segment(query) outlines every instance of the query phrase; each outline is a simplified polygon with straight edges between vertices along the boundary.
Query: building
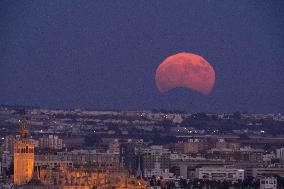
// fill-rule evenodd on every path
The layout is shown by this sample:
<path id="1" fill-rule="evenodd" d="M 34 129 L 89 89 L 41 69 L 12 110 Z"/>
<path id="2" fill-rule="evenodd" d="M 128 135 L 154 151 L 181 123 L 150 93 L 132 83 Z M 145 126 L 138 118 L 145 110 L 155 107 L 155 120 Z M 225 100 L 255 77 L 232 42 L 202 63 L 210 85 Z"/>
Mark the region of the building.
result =
<path id="1" fill-rule="evenodd" d="M 184 153 L 197 153 L 203 150 L 204 149 L 204 145 L 203 142 L 202 142 L 198 139 L 189 139 L 189 141 L 185 143 L 184 144 Z"/>
<path id="2" fill-rule="evenodd" d="M 223 139 L 218 139 L 218 140 L 215 145 L 216 149 L 223 149 L 227 148 L 227 142 Z"/>
<path id="3" fill-rule="evenodd" d="M 115 139 L 109 143 L 108 146 L 108 151 L 111 153 L 119 153 L 120 151 L 120 145 L 118 139 Z"/>
<path id="4" fill-rule="evenodd" d="M 227 146 L 227 148 L 234 150 L 240 150 L 241 146 L 240 143 L 236 142 L 229 142 Z"/>
<path id="5" fill-rule="evenodd" d="M 232 165 L 229 163 L 224 161 L 226 160 L 216 159 L 208 159 L 200 157 L 192 157 L 182 154 L 171 154 L 170 158 L 170 162 L 171 168 L 170 167 L 171 172 L 175 172 L 174 173 L 177 177 L 181 177 L 185 179 L 192 179 L 192 181 L 195 177 L 196 168 L 203 167 L 213 167 L 211 166 L 218 167 L 223 167 L 227 165 Z"/>
<path id="6" fill-rule="evenodd" d="M 272 160 L 276 158 L 274 157 L 276 157 L 274 152 L 272 152 L 270 153 L 264 154 L 263 157 L 263 161 L 269 163 L 271 163 Z"/>
<path id="7" fill-rule="evenodd" d="M 197 153 L 204 150 L 204 144 L 201 140 L 197 139 L 190 139 L 186 142 L 180 142 L 173 144 L 172 148 L 171 149 L 173 152 L 182 153 L 190 154 Z"/>
<path id="8" fill-rule="evenodd" d="M 13 154 L 14 145 L 15 141 L 16 140 L 14 136 L 10 135 L 9 135 L 5 137 L 4 142 L 2 147 L 4 148 L 1 150 L 6 151 L 7 151 L 11 154 Z"/>
<path id="9" fill-rule="evenodd" d="M 60 156 L 56 154 L 43 154 L 39 155 L 35 155 L 35 167 L 40 167 L 38 168 L 44 167 L 48 167 L 52 169 L 55 168 L 60 167 L 58 166 L 71 167 L 71 168 L 73 167 L 73 163 L 72 160 L 68 160 L 63 158 Z"/>
<path id="10" fill-rule="evenodd" d="M 63 143 L 62 139 L 58 138 L 58 136 L 52 135 L 48 135 L 50 136 L 45 136 L 41 138 L 39 138 L 39 148 L 42 149 L 48 149 L 61 150 L 63 147 Z"/>
<path id="11" fill-rule="evenodd" d="M 213 159 L 223 159 L 227 161 L 247 162 L 262 162 L 263 160 L 264 149 L 255 149 L 248 147 L 243 147 L 245 148 L 241 148 L 238 150 L 228 149 L 230 148 L 220 149 L 214 148 L 208 151 L 206 155 L 206 158 Z"/>
<path id="12" fill-rule="evenodd" d="M 227 149 L 236 150 L 240 150 L 240 143 L 234 142 L 227 142 L 223 139 L 218 139 L 218 140 L 215 145 L 216 149 Z"/>
<path id="13" fill-rule="evenodd" d="M 2 168 L 3 174 L 6 174 L 7 173 L 9 169 L 12 164 L 13 159 L 13 155 L 9 153 L 11 152 L 8 151 L 3 151 L 1 155 Z"/>
<path id="14" fill-rule="evenodd" d="M 284 148 L 279 148 L 281 149 L 277 149 L 276 152 L 276 157 L 281 160 L 284 160 Z"/>
<path id="15" fill-rule="evenodd" d="M 259 179 L 264 176 L 273 176 L 277 175 L 283 177 L 284 177 L 284 168 L 282 167 L 268 167 L 264 168 L 253 168 L 252 173 L 254 175 L 251 175 L 255 178 Z"/>
<path id="16" fill-rule="evenodd" d="M 61 166 L 56 168 L 44 167 L 36 169 L 33 180 L 29 183 L 23 186 L 16 188 L 27 189 L 63 189 L 88 189 L 95 188 L 99 189 L 106 188 L 117 188 L 144 189 L 148 188 L 148 183 L 140 179 L 137 179 L 129 176 L 128 171 L 122 169 L 117 171 L 101 171 L 96 169 L 98 168 L 91 166 L 81 166 L 78 168 L 68 168 Z"/>
<path id="17" fill-rule="evenodd" d="M 170 151 L 167 149 L 165 149 L 161 146 L 150 146 L 152 147 L 143 150 L 142 158 L 143 176 L 146 177 L 158 176 L 161 177 L 166 171 L 167 173 L 170 168 Z"/>
<path id="18" fill-rule="evenodd" d="M 104 170 L 117 170 L 120 166 L 119 157 L 119 153 L 111 153 L 109 152 L 105 153 L 97 152 L 94 150 L 73 150 L 75 151 L 67 152 L 58 152 L 56 156 L 59 156 L 54 158 L 59 160 L 63 162 L 66 162 L 71 161 L 74 166 L 90 165 L 94 165 L 98 167 L 99 169 Z"/>
<path id="19" fill-rule="evenodd" d="M 224 167 L 202 167 L 196 169 L 196 178 L 200 179 L 217 180 L 222 181 L 226 180 L 234 182 L 236 182 L 239 180 L 244 180 L 244 169 L 240 169 Z"/>
<path id="20" fill-rule="evenodd" d="M 122 143 L 120 146 L 120 158 L 121 166 L 130 172 L 130 174 L 135 175 L 138 168 L 139 163 L 140 163 L 142 150 L 143 144 L 143 140 L 129 140 L 125 143 Z"/>
<path id="21" fill-rule="evenodd" d="M 34 162 L 34 143 L 28 139 L 28 134 L 27 121 L 25 120 L 21 120 L 20 136 L 19 140 L 15 142 L 14 147 L 14 184 L 17 185 L 21 185 L 27 183 L 31 180 L 33 176 Z"/>
<path id="22" fill-rule="evenodd" d="M 274 177 L 262 177 L 260 180 L 260 189 L 277 189 L 277 179 Z"/>
<path id="23" fill-rule="evenodd" d="M 184 143 L 183 142 L 180 142 L 172 144 L 171 149 L 172 152 L 177 153 L 184 153 Z"/>
<path id="24" fill-rule="evenodd" d="M 2 147 L 0 155 L 0 160 L 2 164 L 0 167 L 0 170 L 1 168 L 3 174 L 6 176 L 6 173 L 7 175 L 9 169 L 12 164 L 13 160 L 13 152 L 15 140 L 16 140 L 14 136 L 10 135 L 6 136 L 5 137 L 3 143 L 1 147 Z"/>

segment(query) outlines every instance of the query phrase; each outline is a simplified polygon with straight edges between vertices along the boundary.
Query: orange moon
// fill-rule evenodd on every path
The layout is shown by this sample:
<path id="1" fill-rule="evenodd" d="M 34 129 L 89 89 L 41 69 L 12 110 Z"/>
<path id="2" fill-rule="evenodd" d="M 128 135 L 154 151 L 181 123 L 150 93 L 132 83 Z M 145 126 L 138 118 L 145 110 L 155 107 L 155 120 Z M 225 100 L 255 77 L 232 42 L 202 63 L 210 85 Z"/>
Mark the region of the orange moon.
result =
<path id="1" fill-rule="evenodd" d="M 159 91 L 162 93 L 166 92 L 172 89 L 180 87 L 185 88 L 189 88 L 200 93 L 204 95 L 209 95 L 214 87 L 215 81 L 215 72 L 213 68 L 205 59 L 200 56 L 195 54 L 182 52 L 168 57 L 159 65 L 156 71 L 156 85 Z"/>

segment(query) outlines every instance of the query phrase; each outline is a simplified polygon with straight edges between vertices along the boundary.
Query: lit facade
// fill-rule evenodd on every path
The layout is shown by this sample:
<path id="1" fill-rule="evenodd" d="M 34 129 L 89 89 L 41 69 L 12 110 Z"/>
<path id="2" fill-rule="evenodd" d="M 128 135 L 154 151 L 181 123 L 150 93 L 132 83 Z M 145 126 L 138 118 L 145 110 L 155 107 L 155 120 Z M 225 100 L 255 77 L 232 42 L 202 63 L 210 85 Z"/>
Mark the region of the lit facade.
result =
<path id="1" fill-rule="evenodd" d="M 22 122 L 21 120 L 21 127 L 20 132 L 21 136 L 19 140 L 15 142 L 14 147 L 14 184 L 17 185 L 21 185 L 27 183 L 31 180 L 33 176 L 34 162 L 34 143 L 27 138 L 28 134 L 27 123 L 24 119 Z"/>
<path id="2" fill-rule="evenodd" d="M 203 142 L 199 141 L 201 140 L 195 139 L 191 139 L 186 143 L 184 143 L 184 153 L 197 153 L 203 150 L 204 148 Z"/>
<path id="3" fill-rule="evenodd" d="M 219 139 L 216 143 L 215 145 L 216 149 L 227 149 L 236 150 L 240 150 L 240 143 L 234 142 L 227 142 L 223 139 Z"/>
<path id="4" fill-rule="evenodd" d="M 148 188 L 147 183 L 145 181 L 131 177 L 129 177 L 128 171 L 124 170 L 112 171 L 98 171 L 97 168 L 90 166 L 86 167 L 74 168 L 67 168 L 60 166 L 59 168 L 53 169 L 38 169 L 38 180 L 40 180 L 43 185 L 49 188 L 54 188 L 55 185 L 57 189 L 58 188 L 69 189 L 89 189 L 96 188 L 100 189 L 105 188 L 111 188 L 124 189 L 128 188 L 133 189 L 144 189 Z"/>

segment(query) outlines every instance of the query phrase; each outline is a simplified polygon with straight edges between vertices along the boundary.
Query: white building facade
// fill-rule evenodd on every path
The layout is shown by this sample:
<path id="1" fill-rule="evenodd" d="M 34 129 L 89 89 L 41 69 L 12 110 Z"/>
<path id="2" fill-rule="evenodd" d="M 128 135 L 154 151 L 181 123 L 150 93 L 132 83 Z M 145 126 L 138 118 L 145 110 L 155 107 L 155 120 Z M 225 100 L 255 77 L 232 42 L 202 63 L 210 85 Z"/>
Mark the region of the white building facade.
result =
<path id="1" fill-rule="evenodd" d="M 276 157 L 279 159 L 284 160 L 284 148 L 279 148 L 281 149 L 277 149 L 276 152 Z"/>
<path id="2" fill-rule="evenodd" d="M 262 177 L 260 180 L 260 189 L 277 189 L 277 179 L 274 177 Z"/>

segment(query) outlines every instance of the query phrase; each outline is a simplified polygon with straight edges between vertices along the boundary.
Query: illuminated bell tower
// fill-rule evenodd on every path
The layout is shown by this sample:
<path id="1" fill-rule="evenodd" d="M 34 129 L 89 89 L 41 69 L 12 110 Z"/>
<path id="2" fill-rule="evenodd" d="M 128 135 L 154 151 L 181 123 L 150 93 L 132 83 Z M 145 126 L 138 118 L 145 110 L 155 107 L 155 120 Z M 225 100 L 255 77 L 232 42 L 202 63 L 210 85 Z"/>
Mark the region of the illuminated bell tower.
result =
<path id="1" fill-rule="evenodd" d="M 26 119 L 22 119 L 24 120 L 20 120 L 21 127 L 20 128 L 20 139 L 14 143 L 14 184 L 16 185 L 20 185 L 28 183 L 32 178 L 33 174 L 34 164 L 34 143 L 28 139 L 28 134 L 29 134 L 27 126 L 28 126 Z"/>

